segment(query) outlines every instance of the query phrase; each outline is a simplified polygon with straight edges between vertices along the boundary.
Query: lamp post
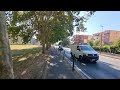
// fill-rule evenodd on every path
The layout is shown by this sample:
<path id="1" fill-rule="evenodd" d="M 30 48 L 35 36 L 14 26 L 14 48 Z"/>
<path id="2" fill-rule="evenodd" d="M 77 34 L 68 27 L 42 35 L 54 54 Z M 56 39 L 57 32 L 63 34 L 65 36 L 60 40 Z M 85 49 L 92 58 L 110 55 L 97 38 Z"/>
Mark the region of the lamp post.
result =
<path id="1" fill-rule="evenodd" d="M 103 27 L 104 26 L 100 26 L 102 27 L 101 37 L 100 44 L 100 52 L 101 54 L 102 43 L 103 39 L 102 39 Z"/>

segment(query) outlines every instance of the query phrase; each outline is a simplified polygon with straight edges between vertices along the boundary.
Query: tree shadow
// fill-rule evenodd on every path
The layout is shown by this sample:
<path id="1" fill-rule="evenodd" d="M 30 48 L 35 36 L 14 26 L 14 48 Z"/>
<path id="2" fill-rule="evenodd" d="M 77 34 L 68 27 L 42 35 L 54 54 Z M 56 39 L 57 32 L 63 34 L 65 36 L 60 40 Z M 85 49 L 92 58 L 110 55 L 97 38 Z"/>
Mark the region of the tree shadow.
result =
<path id="1" fill-rule="evenodd" d="M 13 62 L 13 66 L 16 80 L 17 79 L 32 79 L 30 78 L 34 79 L 37 78 L 41 78 L 43 70 L 42 71 L 42 67 L 44 67 L 44 64 L 48 58 L 48 56 L 44 54 L 45 55 L 41 54 L 41 48 L 32 48 L 30 49 L 14 50 L 12 50 L 13 54 L 12 52 L 13 56 L 12 55 Z"/>
<path id="2" fill-rule="evenodd" d="M 67 60 L 66 62 L 61 55 L 57 54 L 58 53 L 53 51 L 51 54 L 51 56 L 52 56 L 54 57 L 50 58 L 50 61 L 48 63 L 48 73 L 46 78 L 49 79 L 76 79 L 77 76 L 78 78 L 77 79 L 81 78 L 80 77 L 76 72 L 72 72 L 72 68 L 68 62 L 67 64 Z"/>

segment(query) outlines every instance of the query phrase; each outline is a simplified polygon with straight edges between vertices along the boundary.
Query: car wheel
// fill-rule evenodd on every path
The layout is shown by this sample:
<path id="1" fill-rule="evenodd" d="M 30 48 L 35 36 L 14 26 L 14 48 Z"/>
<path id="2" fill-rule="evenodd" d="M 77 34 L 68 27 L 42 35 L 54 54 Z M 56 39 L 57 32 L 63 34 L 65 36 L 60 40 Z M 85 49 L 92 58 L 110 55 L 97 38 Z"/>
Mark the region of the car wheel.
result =
<path id="1" fill-rule="evenodd" d="M 78 59 L 78 61 L 82 61 L 82 56 L 80 55 Z"/>
<path id="2" fill-rule="evenodd" d="M 91 63 L 95 64 L 98 62 L 94 61 Z"/>

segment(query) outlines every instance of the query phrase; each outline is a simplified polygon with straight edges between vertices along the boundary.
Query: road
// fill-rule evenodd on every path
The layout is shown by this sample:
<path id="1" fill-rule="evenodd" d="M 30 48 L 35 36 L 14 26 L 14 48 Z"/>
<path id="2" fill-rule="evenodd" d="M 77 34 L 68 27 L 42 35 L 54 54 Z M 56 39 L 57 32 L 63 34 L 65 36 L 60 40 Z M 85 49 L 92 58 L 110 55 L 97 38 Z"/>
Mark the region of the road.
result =
<path id="1" fill-rule="evenodd" d="M 79 68 L 90 77 L 93 79 L 119 79 L 120 77 L 120 60 L 118 59 L 116 59 L 100 55 L 100 57 L 96 64 L 88 63 L 84 63 L 77 60 L 75 60 L 75 65 Z M 71 59 L 70 50 L 69 48 L 64 48 L 65 52 L 65 56 L 67 59 L 68 60 L 72 62 L 73 60 Z"/>
<path id="2" fill-rule="evenodd" d="M 61 54 L 60 56 L 54 48 L 50 48 L 49 51 L 49 56 L 52 58 L 46 63 L 48 63 L 47 66 L 46 70 L 46 74 L 44 75 L 45 77 L 45 79 L 83 79 L 82 75 L 81 75 L 77 72 L 75 71 L 73 72 L 71 67 L 69 63 L 68 64 L 67 60 L 64 60 L 62 56 L 61 58 Z"/>

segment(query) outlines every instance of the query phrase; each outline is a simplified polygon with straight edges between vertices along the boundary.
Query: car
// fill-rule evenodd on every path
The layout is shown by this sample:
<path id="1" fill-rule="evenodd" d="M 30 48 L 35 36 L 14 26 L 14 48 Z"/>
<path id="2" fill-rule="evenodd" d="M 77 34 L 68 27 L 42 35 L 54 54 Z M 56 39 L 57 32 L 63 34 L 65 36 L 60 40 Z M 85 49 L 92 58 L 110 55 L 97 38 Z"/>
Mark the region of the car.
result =
<path id="1" fill-rule="evenodd" d="M 95 64 L 98 59 L 99 61 L 99 54 L 89 45 L 82 45 L 78 44 L 80 45 L 72 45 L 70 46 L 71 50 L 71 56 L 77 58 L 79 59 L 77 60 L 85 61 L 94 62 Z"/>
<path id="2" fill-rule="evenodd" d="M 58 48 L 59 51 L 62 51 L 63 49 L 62 45 L 61 47 L 60 45 Z"/>

